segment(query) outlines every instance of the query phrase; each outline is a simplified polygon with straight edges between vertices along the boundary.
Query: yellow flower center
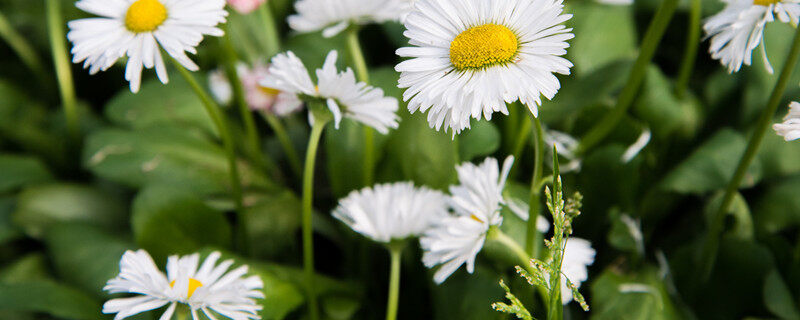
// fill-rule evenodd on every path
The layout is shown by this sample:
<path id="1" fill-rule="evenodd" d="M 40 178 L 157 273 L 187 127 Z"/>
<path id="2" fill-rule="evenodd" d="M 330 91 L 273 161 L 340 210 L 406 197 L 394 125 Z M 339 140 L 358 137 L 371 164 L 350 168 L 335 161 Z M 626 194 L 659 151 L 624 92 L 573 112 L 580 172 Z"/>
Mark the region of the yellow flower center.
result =
<path id="1" fill-rule="evenodd" d="M 776 4 L 781 0 L 754 0 L 754 5 L 767 6 L 775 4 Z"/>
<path id="2" fill-rule="evenodd" d="M 450 43 L 450 58 L 451 62 L 458 70 L 473 69 L 479 69 L 510 62 L 516 57 L 519 49 L 519 43 L 517 37 L 511 30 L 504 26 L 495 24 L 487 24 L 473 27 L 472 27 L 461 33 Z"/>
<path id="3" fill-rule="evenodd" d="M 190 298 L 197 289 L 203 286 L 203 284 L 199 281 L 193 278 L 190 278 L 189 280 L 187 296 L 187 299 Z M 175 281 L 174 279 L 171 283 L 170 281 L 170 287 L 174 287 Z"/>
<path id="4" fill-rule="evenodd" d="M 132 32 L 137 33 L 150 32 L 156 30 L 167 18 L 167 8 L 158 0 L 136 0 L 129 8 L 125 17 L 125 27 Z"/>
<path id="5" fill-rule="evenodd" d="M 269 96 L 276 96 L 281 93 L 280 92 L 279 90 L 262 86 L 258 86 L 258 88 L 260 92 Z"/>
<path id="6" fill-rule="evenodd" d="M 480 223 L 484 223 L 484 221 L 479 218 L 474 214 L 473 214 L 469 217 L 472 219 Z"/>

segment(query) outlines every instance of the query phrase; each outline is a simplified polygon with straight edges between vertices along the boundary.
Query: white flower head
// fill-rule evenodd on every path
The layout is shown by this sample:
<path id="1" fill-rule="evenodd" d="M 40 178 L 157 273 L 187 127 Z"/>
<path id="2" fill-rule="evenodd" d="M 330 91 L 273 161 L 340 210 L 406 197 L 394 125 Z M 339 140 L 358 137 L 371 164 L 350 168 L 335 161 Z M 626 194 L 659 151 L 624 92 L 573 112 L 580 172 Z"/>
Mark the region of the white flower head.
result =
<path id="1" fill-rule="evenodd" d="M 198 313 L 202 312 L 210 319 L 216 319 L 215 316 L 222 316 L 235 320 L 248 320 L 261 319 L 258 313 L 261 308 L 254 300 L 265 298 L 262 292 L 263 282 L 258 276 L 243 277 L 248 273 L 248 266 L 243 266 L 227 272 L 233 264 L 232 259 L 216 264 L 222 254 L 218 252 L 211 253 L 200 266 L 198 253 L 182 257 L 172 256 L 168 258 L 166 275 L 158 269 L 150 255 L 143 250 L 125 252 L 120 262 L 120 273 L 116 278 L 109 280 L 104 289 L 110 293 L 129 293 L 138 295 L 134 297 L 111 299 L 103 305 L 103 314 L 116 314 L 115 320 L 123 319 L 147 311 L 169 305 L 160 319 L 171 319 L 178 303 L 187 305 L 191 311 L 192 319 L 199 320 Z"/>
<path id="2" fill-rule="evenodd" d="M 560 88 L 560 83 L 555 74 L 569 74 L 572 63 L 562 57 L 569 45 L 566 41 L 574 37 L 570 30 L 562 24 L 572 16 L 564 13 L 562 0 L 418 0 L 413 4 L 414 8 L 404 22 L 411 47 L 400 48 L 397 52 L 400 57 L 412 58 L 398 64 L 395 69 L 400 72 L 399 87 L 405 88 L 404 97 L 411 112 L 427 112 L 429 125 L 437 129 L 453 130 L 454 135 L 470 127 L 470 118 L 490 120 L 494 112 L 509 113 L 506 104 L 519 100 L 527 105 L 534 116 L 538 116 L 538 107 L 541 103 L 541 96 L 551 100 Z"/>
<path id="3" fill-rule="evenodd" d="M 501 207 L 505 203 L 502 194 L 508 174 L 514 161 L 514 157 L 508 157 L 504 162 L 501 172 L 497 159 L 488 158 L 479 166 L 469 163 L 463 164 L 457 167 L 460 185 L 450 187 L 451 196 L 450 202 L 455 214 L 442 219 L 419 240 L 423 249 L 423 263 L 430 268 L 439 265 L 443 265 L 434 273 L 434 281 L 441 284 L 464 263 L 469 273 L 474 272 L 474 263 L 477 255 L 482 248 L 489 228 L 493 226 L 498 226 L 502 224 Z"/>
<path id="4" fill-rule="evenodd" d="M 161 54 L 161 49 L 187 69 L 196 72 L 198 67 L 185 53 L 196 54 L 196 48 L 206 35 L 220 36 L 224 34 L 216 25 L 226 22 L 225 0 L 201 0 L 193 1 L 171 0 L 79 0 L 75 5 L 84 11 L 94 14 L 100 17 L 70 21 L 68 25 L 70 30 L 67 36 L 72 43 L 73 63 L 84 62 L 84 67 L 89 69 L 91 74 L 107 70 L 118 60 L 124 56 L 128 57 L 125 75 L 125 79 L 129 81 L 131 91 L 135 93 L 140 89 L 142 68 L 153 69 L 163 84 L 168 82 L 166 67 Z"/>
<path id="5" fill-rule="evenodd" d="M 565 277 L 569 279 L 578 289 L 582 285 L 580 284 L 588 279 L 588 271 L 587 267 L 593 263 L 595 258 L 596 253 L 588 240 L 572 237 L 567 240 L 561 270 L 562 274 L 561 283 L 561 288 L 562 304 L 568 304 L 573 298 L 572 291 L 567 284 Z"/>
<path id="6" fill-rule="evenodd" d="M 336 67 L 337 53 L 335 50 L 329 53 L 322 68 L 315 71 L 319 82 L 315 86 L 303 62 L 291 51 L 280 54 L 273 58 L 269 70 L 270 76 L 263 79 L 260 84 L 267 88 L 271 88 L 295 95 L 303 95 L 318 98 L 324 101 L 334 117 L 334 123 L 337 129 L 343 116 L 365 124 L 384 134 L 388 133 L 389 128 L 397 128 L 399 119 L 396 113 L 398 109 L 398 101 L 394 98 L 385 96 L 383 90 L 368 85 L 362 82 L 357 82 L 353 70 L 349 68 L 342 72 L 338 71 Z"/>
<path id="7" fill-rule="evenodd" d="M 423 187 L 417 188 L 410 182 L 383 184 L 353 192 L 339 202 L 339 206 L 333 211 L 333 216 L 346 224 L 355 231 L 377 242 L 388 243 L 394 240 L 401 240 L 420 235 L 429 229 L 433 223 L 448 215 L 447 197 L 443 193 Z"/>
<path id="8" fill-rule="evenodd" d="M 243 62 L 237 65 L 237 73 L 244 90 L 246 103 L 251 110 L 264 112 L 278 116 L 286 116 L 295 112 L 302 108 L 302 103 L 295 94 L 283 92 L 262 86 L 261 81 L 270 76 L 268 66 L 257 62 L 252 68 Z M 218 70 L 209 74 L 209 85 L 214 96 L 219 102 L 225 104 L 230 103 L 233 95 L 229 80 L 225 74 L 224 70 Z"/>
<path id="9" fill-rule="evenodd" d="M 334 36 L 345 30 L 351 25 L 358 25 L 399 20 L 408 10 L 408 0 L 300 0 L 295 3 L 296 14 L 288 17 L 288 22 L 291 28 L 299 32 L 315 32 L 321 30 L 324 37 L 329 38 Z"/>
<path id="10" fill-rule="evenodd" d="M 711 42 L 709 50 L 713 58 L 719 60 L 731 73 L 739 71 L 742 65 L 751 65 L 752 59 L 752 51 L 760 45 L 765 66 L 768 72 L 773 72 L 766 55 L 765 46 L 763 42 L 763 32 L 767 23 L 774 21 L 776 16 L 780 21 L 797 26 L 800 15 L 800 3 L 796 0 L 722 0 L 728 4 L 724 10 L 708 19 L 704 25 L 704 29 Z"/>
<path id="11" fill-rule="evenodd" d="M 795 140 L 800 139 L 800 103 L 796 102 L 791 102 L 789 107 L 790 109 L 788 113 L 784 118 L 782 123 L 774 124 L 773 127 L 777 134 L 783 137 L 787 141 L 791 141 Z"/>

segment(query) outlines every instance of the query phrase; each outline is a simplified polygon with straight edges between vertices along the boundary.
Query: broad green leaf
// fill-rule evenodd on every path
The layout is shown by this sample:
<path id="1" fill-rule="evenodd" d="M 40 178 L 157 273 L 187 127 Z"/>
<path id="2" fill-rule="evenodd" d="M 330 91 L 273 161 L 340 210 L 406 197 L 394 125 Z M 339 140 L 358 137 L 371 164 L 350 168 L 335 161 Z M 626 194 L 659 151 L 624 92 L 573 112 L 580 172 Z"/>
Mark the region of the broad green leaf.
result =
<path id="1" fill-rule="evenodd" d="M 754 211 L 758 213 L 756 221 L 758 225 L 759 230 L 764 230 L 771 234 L 778 233 L 784 230 L 792 228 L 800 224 L 800 197 L 798 197 L 798 190 L 800 190 L 800 178 L 794 177 L 769 186 L 761 198 L 756 202 Z"/>
<path id="2" fill-rule="evenodd" d="M 671 83 L 658 67 L 651 65 L 648 69 L 641 93 L 634 104 L 634 111 L 638 117 L 646 122 L 656 137 L 669 138 L 676 135 L 681 138 L 689 138 L 694 136 L 701 123 L 699 102 L 691 97 L 681 100 L 674 96 L 674 89 Z"/>
<path id="3" fill-rule="evenodd" d="M 611 96 L 624 85 L 632 66 L 632 60 L 627 59 L 614 62 L 587 74 L 570 76 L 562 79 L 562 87 L 552 101 L 544 103 L 540 108 L 539 113 L 543 121 L 548 124 L 561 121 L 572 117 L 585 108 L 597 104 L 613 101 Z"/>
<path id="4" fill-rule="evenodd" d="M 297 55 L 303 62 L 310 72 L 312 79 L 316 77 L 315 69 L 321 68 L 329 51 L 335 50 L 339 53 L 338 66 L 343 66 L 349 64 L 349 59 L 347 55 L 345 36 L 345 31 L 336 36 L 331 38 L 324 38 L 319 31 L 309 33 L 294 33 L 288 38 L 284 44 L 284 51 L 291 51 Z"/>
<path id="5" fill-rule="evenodd" d="M 342 197 L 352 190 L 358 189 L 363 186 L 364 140 L 364 127 L 356 122 L 345 118 L 341 123 L 339 129 L 335 129 L 332 125 L 329 125 L 324 135 L 324 145 L 327 163 L 326 167 L 331 186 L 336 197 Z"/>
<path id="6" fill-rule="evenodd" d="M 17 283 L 35 280 L 45 280 L 50 278 L 46 258 L 42 253 L 31 253 L 14 261 L 0 269 L 0 283 Z"/>
<path id="7" fill-rule="evenodd" d="M 494 302 L 502 300 L 505 292 L 497 284 L 498 277 L 495 272 L 477 263 L 474 274 L 468 274 L 462 266 L 441 285 L 436 285 L 431 282 L 432 290 L 432 304 L 436 306 L 433 319 L 439 320 L 450 319 L 476 320 L 499 319 L 506 319 L 505 315 L 494 311 L 491 306 Z"/>
<path id="8" fill-rule="evenodd" d="M 615 60 L 630 58 L 634 57 L 637 51 L 636 28 L 633 18 L 633 6 L 612 6 L 604 5 L 594 2 L 584 2 L 569 6 L 567 11 L 573 14 L 573 18 L 567 23 L 574 28 L 574 34 L 591 34 L 591 36 L 578 36 L 569 41 L 571 45 L 567 55 L 574 64 L 575 74 L 584 75 Z"/>
<path id="9" fill-rule="evenodd" d="M 795 320 L 800 319 L 800 314 L 794 301 L 795 301 L 789 288 L 783 280 L 780 274 L 777 270 L 774 269 L 769 272 L 765 280 L 763 297 L 766 307 L 775 315 L 784 320 Z"/>
<path id="10" fill-rule="evenodd" d="M 471 129 L 461 134 L 458 138 L 459 156 L 462 161 L 468 161 L 478 157 L 490 155 L 499 149 L 501 137 L 498 128 L 491 122 L 482 120 L 480 121 L 474 121 Z"/>
<path id="11" fill-rule="evenodd" d="M 762 163 L 764 179 L 777 178 L 800 173 L 800 147 L 795 143 L 787 142 L 780 136 L 774 133 L 771 129 L 766 134 L 759 152 L 759 158 Z M 781 119 L 785 115 L 783 107 L 779 111 Z M 780 122 L 780 119 L 776 119 L 775 122 Z"/>
<path id="12" fill-rule="evenodd" d="M 53 123 L 50 111 L 43 107 L 41 103 L 24 94 L 22 89 L 17 86 L 16 82 L 0 79 L 0 137 L 12 143 L 25 151 L 44 156 L 56 162 L 62 161 L 65 148 L 63 137 L 53 133 L 51 129 L 58 124 Z"/>
<path id="13" fill-rule="evenodd" d="M 118 230 L 125 225 L 126 210 L 119 199 L 98 188 L 84 185 L 65 183 L 55 183 L 25 188 L 19 195 L 13 217 L 14 223 L 21 227 L 29 236 L 36 238 L 43 237 L 49 226 L 59 222 L 82 222 L 111 230 Z"/>
<path id="14" fill-rule="evenodd" d="M 300 250 L 300 244 L 294 239 L 300 227 L 301 211 L 301 202 L 295 194 L 289 191 L 279 193 L 263 195 L 256 200 L 255 204 L 246 209 L 248 234 L 250 238 L 250 245 L 253 255 L 257 257 L 284 258 L 293 255 Z"/>
<path id="15" fill-rule="evenodd" d="M 46 313 L 56 317 L 80 320 L 95 320 L 100 317 L 101 305 L 82 292 L 66 285 L 44 280 L 33 280 L 15 283 L 0 283 L 0 310 L 27 311 Z"/>
<path id="16" fill-rule="evenodd" d="M 744 240 L 753 240 L 754 234 L 753 221 L 749 207 L 743 196 L 737 192 L 734 196 L 731 206 L 727 214 L 731 216 L 733 220 L 733 224 L 727 234 L 733 237 Z M 721 203 L 723 195 L 723 191 L 720 191 L 708 202 L 705 208 L 706 225 L 711 225 L 713 217 L 717 212 Z"/>
<path id="17" fill-rule="evenodd" d="M 135 248 L 132 244 L 93 226 L 78 224 L 64 224 L 54 226 L 47 235 L 45 242 L 56 271 L 61 279 L 99 298 L 103 298 L 107 296 L 102 289 L 108 280 L 116 276 L 119 272 L 119 262 L 124 252 Z"/>
<path id="18" fill-rule="evenodd" d="M 139 188 L 152 184 L 168 185 L 202 194 L 224 193 L 229 194 L 230 180 L 226 155 L 222 147 L 208 140 L 201 135 L 173 127 L 159 126 L 133 131 L 114 129 L 97 131 L 89 136 L 84 151 L 84 164 L 90 171 L 99 176 L 112 181 Z M 262 175 L 243 162 L 239 162 L 239 169 L 242 183 L 245 188 L 254 188 L 258 187 L 271 188 L 271 183 Z"/>
<path id="19" fill-rule="evenodd" d="M 33 157 L 8 154 L 0 154 L 0 170 L 3 174 L 0 177 L 0 193 L 8 192 L 21 187 L 31 184 L 39 183 L 48 181 L 52 179 L 52 175 L 42 162 L 38 159 Z"/>
<path id="20" fill-rule="evenodd" d="M 136 244 L 147 250 L 156 259 L 161 259 L 172 254 L 187 254 L 195 252 L 206 246 L 212 246 L 226 248 L 231 245 L 231 227 L 222 212 L 209 207 L 196 195 L 189 191 L 162 186 L 154 186 L 142 190 L 136 197 L 133 204 L 132 227 Z"/>
<path id="21" fill-rule="evenodd" d="M 618 320 L 653 320 L 682 319 L 670 298 L 664 284 L 659 276 L 658 270 L 650 266 L 637 273 L 623 274 L 611 268 L 606 270 L 591 282 L 591 297 L 589 302 L 593 309 L 590 319 L 597 320 L 609 319 Z"/>
<path id="22" fill-rule="evenodd" d="M 13 224 L 12 219 L 12 215 L 14 211 L 15 203 L 15 199 L 12 197 L 0 197 L 0 244 L 3 244 L 7 242 L 18 238 L 22 236 L 22 232 Z"/>
<path id="23" fill-rule="evenodd" d="M 740 133 L 727 129 L 723 129 L 697 148 L 688 158 L 681 163 L 666 176 L 661 185 L 663 189 L 683 194 L 701 194 L 724 188 L 732 177 L 740 159 L 744 152 L 747 142 Z M 761 163 L 756 159 L 749 169 L 742 184 L 743 189 L 754 185 L 761 179 Z"/>

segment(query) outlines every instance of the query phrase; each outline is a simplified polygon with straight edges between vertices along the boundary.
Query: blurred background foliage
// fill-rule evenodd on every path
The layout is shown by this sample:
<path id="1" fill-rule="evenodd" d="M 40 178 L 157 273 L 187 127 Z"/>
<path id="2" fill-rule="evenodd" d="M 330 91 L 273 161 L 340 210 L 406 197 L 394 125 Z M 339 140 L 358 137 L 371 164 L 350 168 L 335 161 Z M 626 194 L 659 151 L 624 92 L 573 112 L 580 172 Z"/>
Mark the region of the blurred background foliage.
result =
<path id="1" fill-rule="evenodd" d="M 67 137 L 50 59 L 43 1 L 3 0 L 0 10 L 33 47 L 46 68 L 40 75 L 28 69 L 5 43 L 0 43 L 0 319 L 111 319 L 100 313 L 102 302 L 110 297 L 101 288 L 118 270 L 119 257 L 127 249 L 145 248 L 161 263 L 169 255 L 217 249 L 233 253 L 233 204 L 226 194 L 230 187 L 225 157 L 211 122 L 190 88 L 174 74 L 169 85 L 162 85 L 150 74 L 138 95 L 129 93 L 120 66 L 92 77 L 78 65 L 72 66 L 81 109 L 82 144 L 74 146 Z M 800 319 L 800 145 L 785 142 L 769 133 L 728 219 L 715 270 L 707 284 L 694 281 L 693 253 L 706 233 L 708 218 L 744 150 L 750 129 L 777 79 L 757 63 L 732 76 L 707 54 L 707 42 L 702 42 L 687 96 L 678 99 L 673 87 L 684 50 L 688 4 L 685 0 L 669 27 L 632 109 L 606 141 L 583 156 L 582 170 L 564 175 L 566 188 L 584 193 L 584 213 L 576 222 L 574 235 L 591 240 L 598 254 L 583 290 L 593 310 L 587 314 L 570 305 L 566 314 L 571 319 Z M 318 173 L 315 225 L 321 304 L 326 319 L 381 319 L 389 259 L 380 247 L 361 238 L 329 217 L 337 199 L 361 186 L 361 128 L 345 120 L 340 129 L 326 131 Z M 609 6 L 590 1 L 567 0 L 575 35 L 567 56 L 575 65 L 572 76 L 560 76 L 563 87 L 553 102 L 545 102 L 540 113 L 547 127 L 580 137 L 610 108 L 627 77 L 641 38 L 659 3 L 655 0 L 637 0 L 633 6 Z M 260 120 L 264 151 L 279 162 L 282 169 L 274 173 L 240 158 L 251 247 L 238 261 L 249 265 L 265 282 L 263 319 L 301 319 L 304 300 L 300 265 L 299 178 L 292 173 L 278 142 Z M 522 122 L 529 121 L 522 106 L 512 105 L 511 116 L 473 123 L 473 129 L 458 137 L 458 150 L 449 135 L 429 129 L 423 116 L 400 108 L 401 128 L 377 139 L 379 182 L 410 180 L 439 189 L 455 182 L 455 162 L 511 154 Z M 504 294 L 496 282 L 502 277 L 533 311 L 540 309 L 528 286 L 508 271 L 515 262 L 503 249 L 488 246 L 473 276 L 461 270 L 438 287 L 420 261 L 419 249 L 405 251 L 399 314 L 400 319 L 509 319 L 489 307 Z M 395 48 L 405 45 L 401 24 L 367 26 L 361 33 L 373 84 L 398 98 Z M 326 51 L 336 48 L 348 62 L 343 36 L 325 39 L 318 34 L 293 35 L 282 22 L 283 49 L 293 51 L 311 68 L 321 67 Z M 230 14 L 231 33 L 243 61 L 265 61 L 259 16 Z M 770 24 L 766 30 L 767 53 L 774 66 L 782 66 L 793 30 L 785 24 Z M 509 192 L 526 200 L 532 160 L 531 145 L 516 164 Z M 219 40 L 207 38 L 196 57 L 204 72 L 218 68 Z M 303 114 L 285 120 L 293 143 L 302 151 L 309 129 Z M 654 137 L 642 153 L 627 164 L 620 161 L 623 152 L 648 127 Z M 507 213 L 503 230 L 522 240 L 526 225 L 517 217 Z M 74 7 L 74 0 L 63 0 L 64 21 L 86 16 Z M 279 18 L 291 13 L 291 0 L 269 0 Z M 723 8 L 719 0 L 703 0 L 704 17 Z M 640 237 L 622 219 L 627 216 L 642 222 Z M 800 87 L 792 84 L 783 104 L 800 94 Z M 155 314 L 145 313 L 134 319 L 155 319 Z M 800 71 L 790 83 L 800 83 Z M 233 128 L 241 136 L 241 124 Z"/>

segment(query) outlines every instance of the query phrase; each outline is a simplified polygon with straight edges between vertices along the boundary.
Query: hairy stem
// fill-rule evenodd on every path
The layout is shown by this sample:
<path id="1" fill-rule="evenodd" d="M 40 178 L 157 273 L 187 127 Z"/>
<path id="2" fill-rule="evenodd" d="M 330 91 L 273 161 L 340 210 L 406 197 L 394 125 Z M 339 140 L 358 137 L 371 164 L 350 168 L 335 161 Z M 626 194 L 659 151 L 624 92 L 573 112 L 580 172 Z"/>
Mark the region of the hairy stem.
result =
<path id="1" fill-rule="evenodd" d="M 531 118 L 535 128 L 534 159 L 534 167 L 532 176 L 529 203 L 529 214 L 526 238 L 526 252 L 530 253 L 533 257 L 538 257 L 541 245 L 542 235 L 537 229 L 537 222 L 539 213 L 541 210 L 540 200 L 541 194 L 541 186 L 540 182 L 543 174 L 543 163 L 545 147 L 544 134 L 540 119 L 536 117 Z"/>
<path id="2" fill-rule="evenodd" d="M 691 76 L 693 71 L 696 59 L 698 48 L 700 44 L 702 4 L 702 0 L 691 0 L 690 14 L 689 19 L 688 32 L 685 51 L 678 79 L 676 83 L 675 92 L 676 96 L 681 100 L 684 96 Z"/>
<path id="3" fill-rule="evenodd" d="M 77 107 L 77 102 L 70 64 L 69 54 L 66 48 L 64 28 L 64 23 L 62 19 L 61 6 L 61 2 L 57 0 L 46 0 L 47 21 L 49 32 L 49 37 L 52 49 L 52 56 L 55 67 L 59 90 L 65 116 L 68 135 L 70 136 L 72 143 L 79 143 L 80 131 L 80 126 L 79 111 Z"/>
<path id="4" fill-rule="evenodd" d="M 303 249 L 304 271 L 306 279 L 309 299 L 308 306 L 308 311 L 311 319 L 315 320 L 319 319 L 316 289 L 314 285 L 314 279 L 315 275 L 314 266 L 314 254 L 312 217 L 313 209 L 312 205 L 313 197 L 314 172 L 316 156 L 321 136 L 323 132 L 326 122 L 318 122 L 313 124 L 311 133 L 309 137 L 303 177 L 302 210 L 302 227 Z"/>
<path id="5" fill-rule="evenodd" d="M 358 37 L 359 28 L 356 25 L 347 29 L 347 41 L 348 49 L 353 60 L 356 74 L 360 82 L 369 83 L 369 77 L 367 65 L 363 53 Z M 375 153 L 374 130 L 368 126 L 364 125 L 363 128 L 364 139 L 363 182 L 365 186 L 371 186 L 374 182 L 374 174 L 376 162 Z"/>

